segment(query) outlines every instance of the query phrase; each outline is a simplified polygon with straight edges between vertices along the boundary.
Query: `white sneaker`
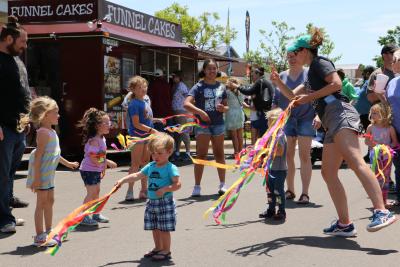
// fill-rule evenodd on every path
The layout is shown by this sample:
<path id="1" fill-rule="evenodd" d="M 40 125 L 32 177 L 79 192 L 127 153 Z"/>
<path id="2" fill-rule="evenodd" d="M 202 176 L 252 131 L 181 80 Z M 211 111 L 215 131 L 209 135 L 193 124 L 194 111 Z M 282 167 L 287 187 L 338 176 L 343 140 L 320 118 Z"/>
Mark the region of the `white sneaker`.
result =
<path id="1" fill-rule="evenodd" d="M 46 242 L 47 236 L 46 232 L 44 232 L 34 237 L 34 241 L 33 245 L 39 247 L 43 245 Z M 48 247 L 52 247 L 56 245 L 57 245 L 57 243 L 56 241 L 52 239 L 53 240 L 49 240 L 49 242 L 47 242 L 45 246 Z"/>
<path id="2" fill-rule="evenodd" d="M 134 196 L 133 191 L 127 191 L 125 199 L 127 201 L 134 201 Z"/>
<path id="3" fill-rule="evenodd" d="M 14 222 L 7 224 L 3 226 L 0 230 L 0 232 L 5 233 L 15 233 L 16 231 L 15 226 L 16 226 Z"/>
<path id="4" fill-rule="evenodd" d="M 23 226 L 25 224 L 25 220 L 21 218 L 17 218 L 16 221 L 16 226 Z"/>
<path id="5" fill-rule="evenodd" d="M 201 195 L 201 187 L 199 185 L 195 185 L 193 189 L 192 194 L 191 196 L 194 197 L 200 197 Z"/>

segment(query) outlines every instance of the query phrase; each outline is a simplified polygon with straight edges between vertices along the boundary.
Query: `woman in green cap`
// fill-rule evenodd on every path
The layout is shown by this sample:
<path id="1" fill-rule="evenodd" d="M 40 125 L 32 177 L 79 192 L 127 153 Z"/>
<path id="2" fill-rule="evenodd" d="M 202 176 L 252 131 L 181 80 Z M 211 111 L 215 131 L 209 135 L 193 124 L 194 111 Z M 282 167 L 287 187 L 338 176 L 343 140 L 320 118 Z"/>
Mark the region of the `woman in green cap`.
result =
<path id="1" fill-rule="evenodd" d="M 293 90 L 289 89 L 281 79 L 276 71 L 271 72 L 271 80 L 289 100 L 295 100 L 295 105 L 299 105 L 312 102 L 315 109 L 326 131 L 323 151 L 321 172 L 335 206 L 339 219 L 329 227 L 323 230 L 324 234 L 348 237 L 356 236 L 356 230 L 349 217 L 346 193 L 343 186 L 338 177 L 338 171 L 344 158 L 348 165 L 356 174 L 372 202 L 374 210 L 371 222 L 367 227 L 368 231 L 373 232 L 389 225 L 396 220 L 395 216 L 385 208 L 380 187 L 371 170 L 362 157 L 358 136 L 360 118 L 354 107 L 348 103 L 340 92 L 342 85 L 341 80 L 336 71 L 334 64 L 328 59 L 318 55 L 318 48 L 323 44 L 323 34 L 319 29 L 315 29 L 312 35 L 304 35 L 300 37 L 287 50 L 297 55 L 297 59 L 305 65 L 309 65 L 307 81 Z"/>

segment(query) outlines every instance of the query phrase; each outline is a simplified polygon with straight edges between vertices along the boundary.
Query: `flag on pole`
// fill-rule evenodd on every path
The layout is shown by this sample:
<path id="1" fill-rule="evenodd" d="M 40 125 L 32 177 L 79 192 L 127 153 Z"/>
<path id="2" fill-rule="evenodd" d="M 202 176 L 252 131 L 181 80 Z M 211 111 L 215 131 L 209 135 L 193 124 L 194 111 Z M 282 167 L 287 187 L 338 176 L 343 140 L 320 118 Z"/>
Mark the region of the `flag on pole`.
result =
<path id="1" fill-rule="evenodd" d="M 227 48 L 228 58 L 231 59 L 231 49 L 230 44 L 231 38 L 230 21 L 230 12 L 228 7 L 227 27 L 226 25 L 226 42 Z M 232 63 L 233 62 L 229 61 L 228 70 L 227 68 L 227 73 L 228 77 L 230 77 L 232 73 Z"/>
<path id="2" fill-rule="evenodd" d="M 250 33 L 250 16 L 248 11 L 246 11 L 245 27 L 246 31 L 246 53 L 250 52 L 249 51 L 249 47 Z"/>

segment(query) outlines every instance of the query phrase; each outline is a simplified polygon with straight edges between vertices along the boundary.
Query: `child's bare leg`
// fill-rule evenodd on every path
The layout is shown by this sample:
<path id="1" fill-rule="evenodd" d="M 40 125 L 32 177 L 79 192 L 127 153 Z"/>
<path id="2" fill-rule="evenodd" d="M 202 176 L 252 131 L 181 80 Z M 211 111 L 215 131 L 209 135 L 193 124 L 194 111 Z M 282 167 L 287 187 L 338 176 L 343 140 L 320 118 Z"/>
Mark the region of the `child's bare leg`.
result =
<path id="1" fill-rule="evenodd" d="M 54 189 L 49 190 L 45 191 L 47 194 L 47 198 L 46 205 L 44 211 L 44 216 L 45 226 L 46 232 L 50 231 L 52 228 L 53 207 L 54 201 Z"/>
<path id="2" fill-rule="evenodd" d="M 100 185 L 98 184 L 94 185 L 86 185 L 87 194 L 85 198 L 83 203 L 86 203 L 93 200 L 97 199 L 99 196 L 100 189 Z"/>
<path id="3" fill-rule="evenodd" d="M 141 167 L 147 165 L 150 160 L 150 153 L 148 149 L 148 144 L 145 144 L 143 148 L 142 159 L 141 163 Z M 141 194 L 142 196 L 146 196 L 147 194 L 147 179 L 142 179 L 141 182 Z"/>
<path id="4" fill-rule="evenodd" d="M 152 231 L 154 243 L 155 244 L 155 248 L 152 250 L 157 251 L 161 251 L 163 250 L 162 243 L 160 235 L 160 230 L 156 229 Z"/>
<path id="5" fill-rule="evenodd" d="M 171 237 L 170 232 L 163 231 L 159 231 L 160 233 L 160 240 L 162 244 L 162 250 L 163 254 L 169 253 L 171 250 L 170 251 L 171 241 Z"/>
<path id="6" fill-rule="evenodd" d="M 131 166 L 129 170 L 129 174 L 134 173 L 135 173 L 139 170 L 141 162 L 141 160 L 144 148 L 145 145 L 143 144 L 138 143 L 136 144 L 135 144 L 131 152 Z M 130 183 L 128 183 L 128 192 L 133 192 L 133 190 L 134 182 Z"/>
<path id="7" fill-rule="evenodd" d="M 38 235 L 44 232 L 43 229 L 43 225 L 44 211 L 47 203 L 47 191 L 41 190 L 36 190 L 37 197 L 37 201 L 34 216 L 35 226 L 36 234 Z"/>

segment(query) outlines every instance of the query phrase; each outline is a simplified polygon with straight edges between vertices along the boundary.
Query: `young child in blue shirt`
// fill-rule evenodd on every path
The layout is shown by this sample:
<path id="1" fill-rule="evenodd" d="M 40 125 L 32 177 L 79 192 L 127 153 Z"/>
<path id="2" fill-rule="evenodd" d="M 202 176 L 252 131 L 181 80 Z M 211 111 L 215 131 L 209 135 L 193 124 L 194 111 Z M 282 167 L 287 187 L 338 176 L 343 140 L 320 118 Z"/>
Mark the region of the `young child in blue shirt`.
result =
<path id="1" fill-rule="evenodd" d="M 156 133 L 154 137 L 149 142 L 149 148 L 153 161 L 148 164 L 140 171 L 129 175 L 119 180 L 115 185 L 120 186 L 126 183 L 133 182 L 144 179 L 148 179 L 148 199 L 146 206 L 144 217 L 144 230 L 152 230 L 155 247 L 143 256 L 147 258 L 151 258 L 155 261 L 162 261 L 171 259 L 171 250 L 170 252 L 171 239 L 170 232 L 175 231 L 176 221 L 176 207 L 172 192 L 179 190 L 181 186 L 178 168 L 167 159 L 173 154 L 174 145 L 174 141 L 172 137 L 165 133 Z"/>

